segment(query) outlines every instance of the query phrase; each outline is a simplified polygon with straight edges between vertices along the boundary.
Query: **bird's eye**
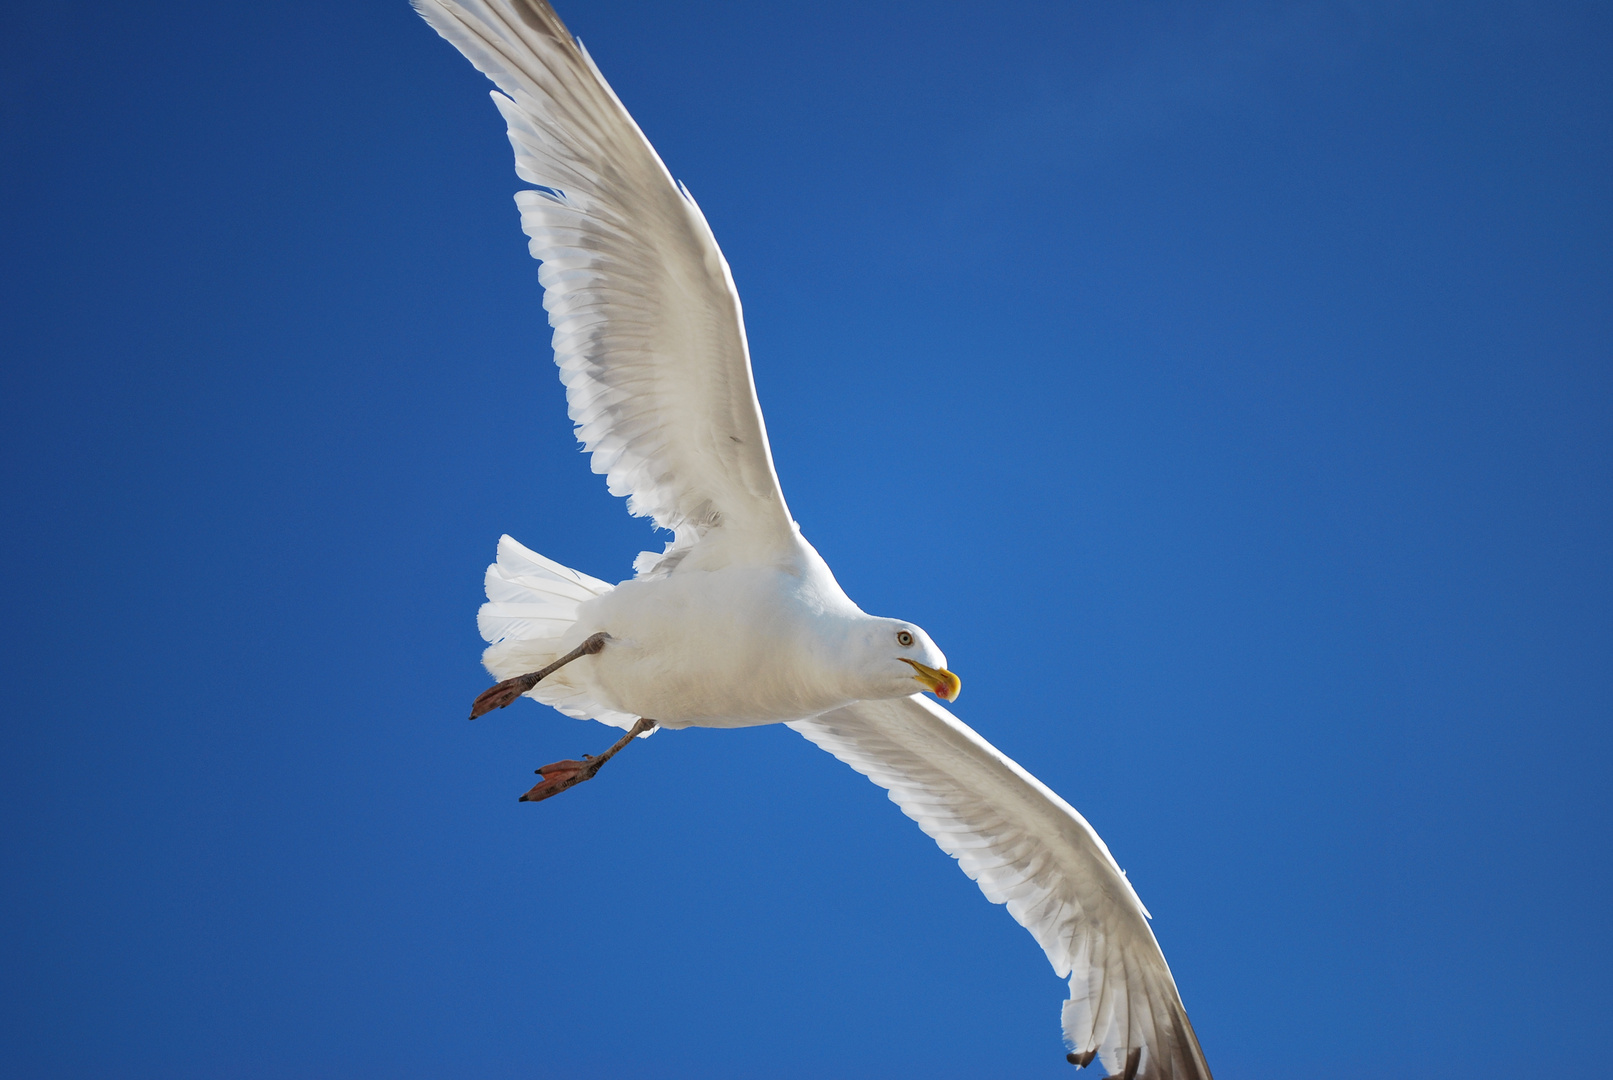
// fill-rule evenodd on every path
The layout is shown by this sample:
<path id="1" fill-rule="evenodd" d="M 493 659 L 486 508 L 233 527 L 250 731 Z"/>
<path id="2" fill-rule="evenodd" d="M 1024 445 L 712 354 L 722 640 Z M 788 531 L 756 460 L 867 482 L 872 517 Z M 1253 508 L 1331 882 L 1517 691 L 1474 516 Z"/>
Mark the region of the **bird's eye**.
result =
<path id="1" fill-rule="evenodd" d="M 913 645 L 915 640 L 913 634 L 906 630 L 899 630 L 896 635 L 896 639 L 901 646 L 905 647 L 909 647 Z"/>

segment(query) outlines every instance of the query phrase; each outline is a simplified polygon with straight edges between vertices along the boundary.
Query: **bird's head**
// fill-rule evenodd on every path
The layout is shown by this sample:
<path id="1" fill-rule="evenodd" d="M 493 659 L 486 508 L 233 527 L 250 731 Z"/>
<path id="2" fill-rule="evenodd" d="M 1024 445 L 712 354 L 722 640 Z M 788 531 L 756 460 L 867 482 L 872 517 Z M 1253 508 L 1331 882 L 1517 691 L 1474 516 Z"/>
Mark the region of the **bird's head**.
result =
<path id="1" fill-rule="evenodd" d="M 859 696 L 870 699 L 906 697 L 920 690 L 927 691 L 946 701 L 955 701 L 961 689 L 961 680 L 946 667 L 946 658 L 924 630 L 906 621 L 871 617 L 860 629 L 856 643 L 858 667 L 867 691 Z"/>

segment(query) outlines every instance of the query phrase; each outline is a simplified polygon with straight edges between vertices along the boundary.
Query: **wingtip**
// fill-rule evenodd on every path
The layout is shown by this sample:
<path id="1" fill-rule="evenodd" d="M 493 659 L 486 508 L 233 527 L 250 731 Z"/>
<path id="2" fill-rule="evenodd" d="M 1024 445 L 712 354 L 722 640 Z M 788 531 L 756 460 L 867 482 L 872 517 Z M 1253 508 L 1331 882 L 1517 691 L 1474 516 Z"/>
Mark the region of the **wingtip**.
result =
<path id="1" fill-rule="evenodd" d="M 1140 1046 L 1131 1050 L 1126 1061 L 1125 1067 L 1121 1072 L 1105 1078 L 1105 1080 L 1135 1080 L 1137 1075 L 1142 1051 Z"/>

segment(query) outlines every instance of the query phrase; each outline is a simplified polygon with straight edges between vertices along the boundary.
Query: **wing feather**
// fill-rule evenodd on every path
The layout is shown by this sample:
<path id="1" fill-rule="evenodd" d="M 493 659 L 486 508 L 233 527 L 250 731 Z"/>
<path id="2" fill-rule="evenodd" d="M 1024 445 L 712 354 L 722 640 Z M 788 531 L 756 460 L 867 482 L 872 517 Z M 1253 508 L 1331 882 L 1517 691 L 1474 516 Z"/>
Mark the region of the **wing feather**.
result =
<path id="1" fill-rule="evenodd" d="M 943 708 L 920 696 L 904 699 L 862 702 L 789 726 L 889 791 L 892 800 L 948 853 L 993 903 L 1002 903 L 1041 945 L 1057 974 L 1068 979 L 1071 993 L 1060 1017 L 1073 1062 L 1096 1055 L 1113 1075 L 1127 1075 L 1135 1059 L 1135 1080 L 1209 1080 L 1210 1073 L 1140 899 L 1090 824 L 1061 798 Z"/>
<path id="2" fill-rule="evenodd" d="M 669 553 L 680 554 L 714 527 L 742 540 L 724 549 L 764 559 L 789 542 L 793 528 L 775 473 L 752 376 L 740 302 L 728 266 L 692 196 L 677 184 L 591 60 L 544 0 L 413 0 L 421 15 L 499 87 L 492 97 L 506 122 L 519 177 L 535 187 L 516 196 L 554 332 L 553 346 L 577 435 L 613 494 L 627 497 L 629 511 L 677 534 Z M 665 572 L 677 559 L 657 556 L 638 564 L 645 573 Z"/>

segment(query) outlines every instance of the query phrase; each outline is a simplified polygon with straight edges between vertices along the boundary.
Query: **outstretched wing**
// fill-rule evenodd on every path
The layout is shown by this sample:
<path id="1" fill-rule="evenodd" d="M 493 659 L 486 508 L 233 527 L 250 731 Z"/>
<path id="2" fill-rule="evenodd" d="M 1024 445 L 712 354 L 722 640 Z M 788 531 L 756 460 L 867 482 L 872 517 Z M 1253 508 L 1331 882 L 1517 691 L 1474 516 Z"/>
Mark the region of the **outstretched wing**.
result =
<path id="1" fill-rule="evenodd" d="M 553 345 L 577 434 L 613 494 L 628 496 L 628 510 L 677 533 L 675 548 L 682 551 L 713 527 L 722 527 L 760 558 L 789 540 L 792 523 L 777 481 L 752 378 L 740 303 L 728 266 L 698 206 L 670 174 L 589 57 L 545 0 L 413 0 L 421 15 L 500 88 L 492 96 L 507 123 L 519 177 L 538 187 L 516 195 L 554 330 Z"/>
<path id="2" fill-rule="evenodd" d="M 993 903 L 1005 903 L 1013 917 L 1037 939 L 1060 977 L 1068 977 L 1071 993 L 1061 1017 L 1071 1061 L 1084 1066 L 1096 1055 L 1112 1074 L 1131 1080 L 1209 1080 L 1210 1073 L 1141 902 L 1101 839 L 1074 808 L 947 711 L 924 697 L 862 702 L 789 726 L 889 791 L 891 799 L 950 855 Z"/>

